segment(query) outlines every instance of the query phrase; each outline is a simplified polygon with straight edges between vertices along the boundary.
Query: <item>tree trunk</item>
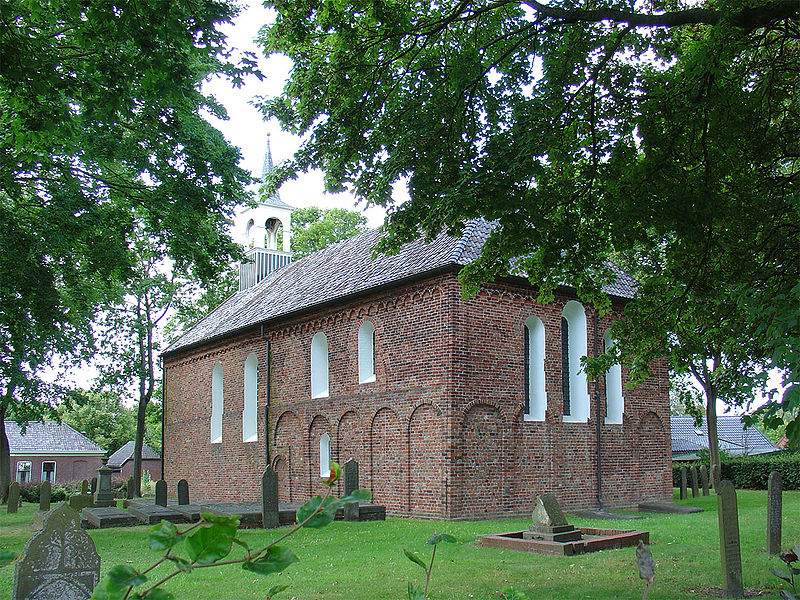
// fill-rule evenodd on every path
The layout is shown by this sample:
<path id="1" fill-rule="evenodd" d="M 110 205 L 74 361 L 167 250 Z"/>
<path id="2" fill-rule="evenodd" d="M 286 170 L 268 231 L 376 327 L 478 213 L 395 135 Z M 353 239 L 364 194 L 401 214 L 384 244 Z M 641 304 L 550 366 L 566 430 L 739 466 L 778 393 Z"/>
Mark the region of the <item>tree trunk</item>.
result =
<path id="1" fill-rule="evenodd" d="M 4 401 L 0 401 L 0 502 L 6 503 L 7 499 L 8 491 L 11 480 L 10 448 L 5 427 L 5 419 L 7 411 L 7 403 Z"/>
<path id="2" fill-rule="evenodd" d="M 146 407 L 150 398 L 145 396 L 140 398 L 137 414 L 137 422 L 133 460 L 133 470 L 132 475 L 134 486 L 134 494 L 137 498 L 141 496 L 142 460 L 142 449 L 146 425 L 145 421 Z"/>
<path id="3" fill-rule="evenodd" d="M 706 403 L 706 422 L 708 434 L 708 438 L 710 459 L 710 474 L 714 490 L 718 491 L 721 478 L 721 467 L 717 423 L 717 410 L 716 406 L 717 398 L 717 394 L 715 386 L 711 385 L 706 388 L 707 405 Z"/>

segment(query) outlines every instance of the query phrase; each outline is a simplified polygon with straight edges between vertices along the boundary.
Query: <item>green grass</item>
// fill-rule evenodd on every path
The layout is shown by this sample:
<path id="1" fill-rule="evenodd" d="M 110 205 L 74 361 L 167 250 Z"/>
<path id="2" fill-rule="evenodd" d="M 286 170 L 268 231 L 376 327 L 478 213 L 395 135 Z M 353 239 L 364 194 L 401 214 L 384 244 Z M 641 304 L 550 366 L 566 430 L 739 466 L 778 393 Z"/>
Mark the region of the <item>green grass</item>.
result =
<path id="1" fill-rule="evenodd" d="M 269 587 L 280 582 L 292 586 L 276 598 L 288 600 L 359 600 L 404 599 L 409 579 L 419 585 L 425 574 L 403 556 L 402 548 L 420 552 L 425 560 L 431 549 L 423 544 L 435 530 L 453 534 L 459 543 L 439 545 L 430 591 L 431 600 L 462 599 L 497 600 L 496 592 L 508 584 L 529 594 L 533 600 L 641 598 L 643 587 L 636 570 L 633 547 L 572 557 L 555 557 L 474 547 L 474 535 L 527 528 L 527 521 L 441 522 L 390 519 L 385 522 L 357 523 L 336 522 L 321 530 L 302 530 L 286 542 L 301 559 L 281 575 L 259 576 L 235 566 L 210 568 L 174 578 L 164 588 L 184 600 L 203 600 L 264 598 Z M 714 496 L 679 502 L 704 508 L 706 512 L 688 515 L 647 515 L 645 519 L 625 521 L 596 521 L 572 518 L 574 524 L 626 529 L 641 528 L 650 531 L 651 549 L 657 564 L 656 579 L 647 598 L 654 600 L 707 597 L 722 585 L 719 557 L 716 500 Z M 767 597 L 777 598 L 781 582 L 769 572 L 769 567 L 783 564 L 765 553 L 766 492 L 740 491 L 738 497 L 745 588 L 767 592 Z M 102 559 L 102 572 L 119 563 L 142 569 L 159 556 L 147 548 L 147 527 L 90 531 Z M 27 504 L 16 516 L 0 512 L 0 549 L 21 549 L 28 536 L 36 507 Z M 800 492 L 785 492 L 784 497 L 783 539 L 786 547 L 800 540 Z M 285 531 L 244 530 L 241 535 L 252 546 L 260 546 Z M 10 599 L 13 566 L 0 570 L 0 600 Z"/>

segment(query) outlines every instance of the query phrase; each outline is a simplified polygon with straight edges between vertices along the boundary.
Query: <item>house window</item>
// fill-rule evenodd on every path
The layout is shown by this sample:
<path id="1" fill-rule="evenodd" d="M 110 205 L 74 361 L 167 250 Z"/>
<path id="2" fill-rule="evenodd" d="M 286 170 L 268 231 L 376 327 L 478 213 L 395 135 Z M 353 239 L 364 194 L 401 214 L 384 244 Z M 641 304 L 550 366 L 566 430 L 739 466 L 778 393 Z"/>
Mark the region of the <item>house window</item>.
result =
<path id="1" fill-rule="evenodd" d="M 328 352 L 328 347 L 327 338 L 324 333 L 320 331 L 313 336 L 311 346 L 311 392 L 312 398 L 328 397 L 329 393 Z"/>
<path id="2" fill-rule="evenodd" d="M 43 461 L 42 466 L 41 482 L 48 481 L 54 484 L 56 475 L 56 462 L 52 461 Z"/>
<path id="3" fill-rule="evenodd" d="M 330 436 L 326 433 L 321 436 L 320 441 L 319 466 L 320 470 L 320 477 L 325 478 L 330 475 Z"/>
<path id="4" fill-rule="evenodd" d="M 581 358 L 587 354 L 587 336 L 586 315 L 583 307 L 578 301 L 568 301 L 562 312 L 561 330 L 562 350 L 562 390 L 564 409 L 564 421 L 587 422 L 589 414 L 589 400 L 587 378 L 580 365 Z"/>
<path id="5" fill-rule="evenodd" d="M 258 440 L 257 424 L 257 398 L 258 376 L 258 360 L 255 354 L 251 352 L 246 359 L 244 369 L 244 401 L 242 417 L 242 428 L 243 442 L 250 442 Z"/>
<path id="6" fill-rule="evenodd" d="M 531 420 L 544 421 L 547 404 L 545 386 L 544 359 L 545 331 L 542 321 L 538 317 L 530 316 L 524 323 L 525 369 L 525 411 L 524 416 L 525 420 Z"/>
<path id="7" fill-rule="evenodd" d="M 371 322 L 365 321 L 360 326 L 358 332 L 358 358 L 359 380 L 360 384 L 368 383 L 376 381 L 375 364 L 375 327 Z"/>
<path id="8" fill-rule="evenodd" d="M 606 415 L 605 422 L 609 424 L 621 424 L 623 419 L 624 405 L 621 365 L 616 363 L 607 372 L 605 378 L 606 402 Z M 603 337 L 605 351 L 607 352 L 613 348 L 615 341 L 611 336 L 608 330 Z"/>
<path id="9" fill-rule="evenodd" d="M 218 362 L 214 368 L 212 374 L 212 406 L 211 421 L 210 425 L 211 433 L 210 437 L 211 443 L 222 443 L 222 420 L 224 404 L 223 391 L 223 369 L 221 363 Z"/>
<path id="10" fill-rule="evenodd" d="M 30 461 L 18 461 L 16 468 L 16 481 L 20 483 L 28 483 L 31 479 L 31 471 L 32 465 Z"/>

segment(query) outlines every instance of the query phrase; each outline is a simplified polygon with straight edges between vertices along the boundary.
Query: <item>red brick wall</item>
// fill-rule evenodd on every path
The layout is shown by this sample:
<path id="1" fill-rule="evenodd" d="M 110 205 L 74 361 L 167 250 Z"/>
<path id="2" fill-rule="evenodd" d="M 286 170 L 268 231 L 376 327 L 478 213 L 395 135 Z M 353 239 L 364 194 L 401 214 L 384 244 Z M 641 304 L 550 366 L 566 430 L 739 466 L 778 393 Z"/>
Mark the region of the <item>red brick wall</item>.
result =
<path id="1" fill-rule="evenodd" d="M 60 455 L 52 456 L 30 455 L 13 455 L 10 457 L 12 482 L 17 480 L 17 461 L 31 461 L 31 477 L 29 481 L 33 483 L 41 483 L 42 462 L 56 462 L 55 483 L 79 481 L 97 476 L 97 471 L 102 465 L 101 456 L 68 456 Z"/>
<path id="2" fill-rule="evenodd" d="M 562 423 L 560 391 L 560 318 L 566 295 L 547 306 L 535 304 L 535 295 L 524 286 L 491 285 L 474 298 L 464 301 L 454 273 L 447 273 L 392 291 L 378 293 L 351 303 L 272 326 L 261 327 L 166 359 L 165 475 L 171 490 L 182 477 L 189 481 L 192 498 L 222 501 L 258 501 L 260 474 L 264 468 L 264 417 L 267 341 L 270 346 L 270 462 L 278 474 L 280 502 L 299 502 L 322 490 L 319 478 L 319 437 L 325 432 L 331 437 L 331 458 L 341 463 L 353 457 L 360 464 L 360 484 L 393 514 L 435 518 L 470 518 L 525 513 L 531 510 L 536 494 L 553 491 L 564 506 L 597 506 L 596 390 L 603 394 L 603 383 L 590 384 L 591 416 L 588 423 Z M 608 506 L 632 504 L 642 497 L 664 499 L 671 497 L 667 383 L 664 365 L 656 365 L 656 377 L 634 390 L 625 390 L 624 424 L 601 426 L 601 459 L 604 501 Z M 523 422 L 523 322 L 531 314 L 541 317 L 546 331 L 545 365 L 548 405 L 546 422 Z M 245 358 L 254 351 L 259 359 L 259 441 L 242 443 L 243 375 Z M 317 331 L 325 331 L 329 348 L 329 398 L 310 398 L 310 340 Z M 367 318 L 375 325 L 376 382 L 358 385 L 358 327 Z M 218 360 L 224 371 L 223 442 L 210 444 L 211 373 Z M 599 318 L 599 348 L 613 316 Z M 587 309 L 588 349 L 592 351 L 594 331 L 591 311 Z"/>

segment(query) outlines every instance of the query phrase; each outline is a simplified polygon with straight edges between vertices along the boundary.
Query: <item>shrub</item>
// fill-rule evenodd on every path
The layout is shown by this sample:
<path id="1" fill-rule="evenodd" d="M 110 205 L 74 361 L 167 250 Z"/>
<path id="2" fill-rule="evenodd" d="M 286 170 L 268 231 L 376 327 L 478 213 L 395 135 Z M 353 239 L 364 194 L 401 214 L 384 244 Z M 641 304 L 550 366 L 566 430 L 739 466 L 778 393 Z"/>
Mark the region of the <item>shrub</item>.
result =
<path id="1" fill-rule="evenodd" d="M 781 453 L 772 455 L 727 457 L 723 460 L 721 467 L 721 475 L 723 479 L 731 480 L 736 488 L 766 490 L 770 471 L 778 471 L 782 477 L 784 490 L 800 490 L 800 455 L 796 454 Z M 702 462 L 673 462 L 673 486 L 680 487 L 680 468 L 685 466 L 689 470 L 693 465 L 699 468 Z"/>

